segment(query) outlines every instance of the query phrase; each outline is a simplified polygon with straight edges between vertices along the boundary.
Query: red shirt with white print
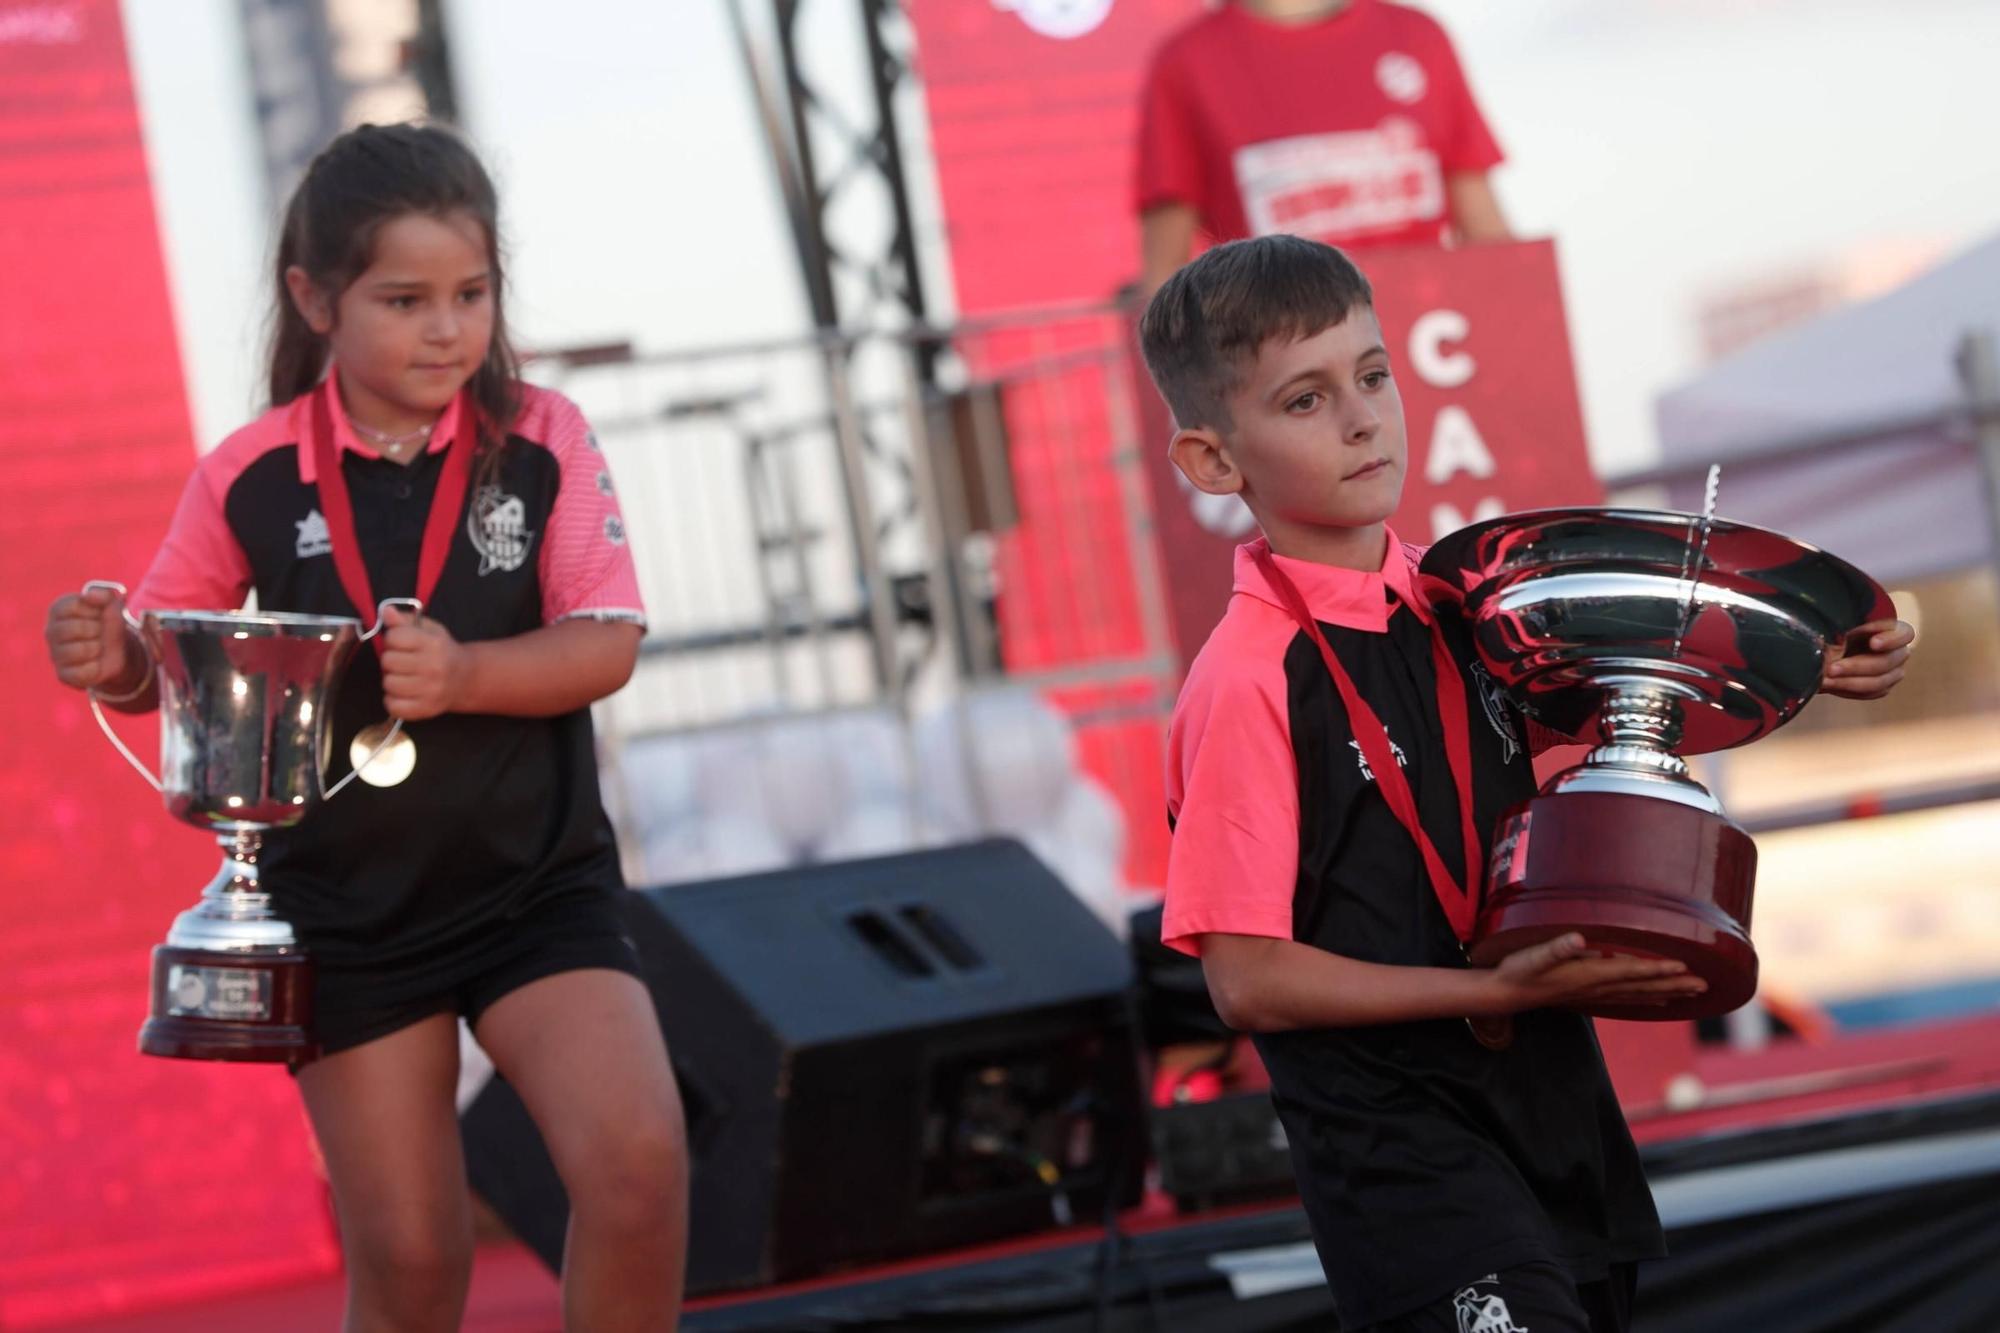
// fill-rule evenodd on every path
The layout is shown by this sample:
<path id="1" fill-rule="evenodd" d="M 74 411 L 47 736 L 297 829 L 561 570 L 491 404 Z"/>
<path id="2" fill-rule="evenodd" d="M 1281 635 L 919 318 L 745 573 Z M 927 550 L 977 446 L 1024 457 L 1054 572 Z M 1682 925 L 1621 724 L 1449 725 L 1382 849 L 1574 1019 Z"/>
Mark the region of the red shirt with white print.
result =
<path id="1" fill-rule="evenodd" d="M 1176 202 L 1197 208 L 1203 234 L 1213 242 L 1277 233 L 1298 235 L 1347 248 L 1373 244 L 1439 244 L 1449 221 L 1444 179 L 1453 173 L 1485 171 L 1502 161 L 1502 153 L 1480 112 L 1446 33 L 1430 16 L 1387 0 L 1353 0 L 1334 15 L 1302 25 L 1278 24 L 1232 3 L 1185 26 L 1162 45 L 1149 71 L 1143 99 L 1136 202 L 1140 211 Z"/>

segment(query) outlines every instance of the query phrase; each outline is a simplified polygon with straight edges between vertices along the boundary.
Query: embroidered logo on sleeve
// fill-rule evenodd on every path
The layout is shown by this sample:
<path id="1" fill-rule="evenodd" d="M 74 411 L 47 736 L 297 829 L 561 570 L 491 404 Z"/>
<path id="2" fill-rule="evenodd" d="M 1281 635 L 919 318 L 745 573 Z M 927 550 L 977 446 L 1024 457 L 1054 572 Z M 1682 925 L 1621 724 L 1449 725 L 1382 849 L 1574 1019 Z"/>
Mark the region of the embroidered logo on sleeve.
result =
<path id="1" fill-rule="evenodd" d="M 496 571 L 513 572 L 525 562 L 535 534 L 526 527 L 524 502 L 518 497 L 504 493 L 496 486 L 483 486 L 476 493 L 467 518 L 467 534 L 480 558 L 478 574 L 484 576 Z"/>
<path id="2" fill-rule="evenodd" d="M 1481 1285 L 1495 1285 L 1498 1280 L 1497 1275 L 1490 1275 L 1454 1294 L 1453 1303 L 1458 1333 L 1530 1333 L 1529 1327 L 1515 1323 L 1504 1299 L 1497 1294 L 1483 1295 L 1476 1289 Z"/>
<path id="3" fill-rule="evenodd" d="M 332 548 L 327 520 L 318 509 L 314 507 L 304 519 L 295 522 L 297 533 L 295 552 L 296 558 L 302 559 L 331 554 Z"/>

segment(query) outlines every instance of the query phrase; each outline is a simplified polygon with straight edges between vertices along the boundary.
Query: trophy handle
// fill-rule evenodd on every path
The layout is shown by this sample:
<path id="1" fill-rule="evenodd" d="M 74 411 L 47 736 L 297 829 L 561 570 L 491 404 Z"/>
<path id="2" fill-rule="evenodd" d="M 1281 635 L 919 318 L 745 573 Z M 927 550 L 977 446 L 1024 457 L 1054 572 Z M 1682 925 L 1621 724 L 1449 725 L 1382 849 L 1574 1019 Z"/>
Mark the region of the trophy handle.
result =
<path id="1" fill-rule="evenodd" d="M 377 612 L 375 623 L 360 635 L 361 641 L 366 642 L 381 632 L 384 627 L 384 613 L 386 609 L 393 606 L 420 617 L 424 611 L 424 604 L 421 599 L 413 597 L 394 597 L 382 599 L 376 608 Z"/>
<path id="2" fill-rule="evenodd" d="M 329 788 L 321 781 L 321 799 L 329 799 L 351 784 L 372 761 L 395 743 L 402 731 L 402 718 L 393 719 L 386 734 L 350 772 Z M 359 636 L 364 642 L 374 638 L 384 627 L 384 611 L 389 607 L 394 606 L 420 616 L 425 607 L 419 598 L 385 598 L 378 604 L 375 623 Z"/>
<path id="3" fill-rule="evenodd" d="M 95 688 L 86 690 L 88 702 L 101 731 L 127 763 L 143 777 L 156 792 L 164 792 L 163 783 L 143 762 L 138 759 L 111 727 L 100 705 Z M 83 592 L 106 589 L 125 597 L 128 591 L 126 585 L 112 580 L 90 580 L 83 585 Z M 126 607 L 120 610 L 126 624 L 135 632 L 139 631 L 142 622 Z"/>
<path id="4" fill-rule="evenodd" d="M 115 592 L 122 598 L 128 595 L 127 585 L 114 580 L 89 580 L 83 586 L 83 593 L 103 589 Z M 123 607 L 120 612 L 126 624 L 135 632 L 139 632 L 143 626 L 141 620 L 130 611 L 129 607 Z"/>

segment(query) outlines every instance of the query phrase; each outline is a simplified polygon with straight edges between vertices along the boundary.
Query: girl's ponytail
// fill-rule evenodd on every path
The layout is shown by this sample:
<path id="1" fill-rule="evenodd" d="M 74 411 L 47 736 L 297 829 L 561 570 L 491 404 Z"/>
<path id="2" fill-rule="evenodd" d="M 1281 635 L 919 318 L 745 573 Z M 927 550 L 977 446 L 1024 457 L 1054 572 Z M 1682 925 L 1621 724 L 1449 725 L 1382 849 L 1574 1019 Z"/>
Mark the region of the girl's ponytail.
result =
<path id="1" fill-rule="evenodd" d="M 278 244 L 275 271 L 276 302 L 273 308 L 270 344 L 269 390 L 272 405 L 285 403 L 311 390 L 324 374 L 328 352 L 326 339 L 312 329 L 292 300 L 286 279 L 287 269 L 301 262 L 305 249 L 305 226 L 310 175 L 297 186 L 287 207 Z"/>

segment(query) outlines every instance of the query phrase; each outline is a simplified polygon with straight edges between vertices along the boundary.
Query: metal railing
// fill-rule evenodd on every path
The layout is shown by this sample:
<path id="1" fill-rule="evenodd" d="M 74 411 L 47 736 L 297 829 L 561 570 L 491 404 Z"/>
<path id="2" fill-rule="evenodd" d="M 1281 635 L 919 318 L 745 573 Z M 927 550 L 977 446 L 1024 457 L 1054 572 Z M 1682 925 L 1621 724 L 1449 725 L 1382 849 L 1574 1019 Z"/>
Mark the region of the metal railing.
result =
<path id="1" fill-rule="evenodd" d="M 619 489 L 650 625 L 633 683 L 598 709 L 611 770 L 623 748 L 661 739 L 860 713 L 883 715 L 900 730 L 913 773 L 916 719 L 996 688 L 1032 692 L 1068 717 L 1082 766 L 1134 813 L 1144 811 L 1157 790 L 1160 739 L 1177 669 L 1166 620 L 1131 397 L 1137 383 L 1124 314 L 1106 307 L 1036 310 L 943 328 L 829 334 L 651 355 L 616 345 L 543 355 L 533 377 L 577 400 L 592 423 Z M 620 832 L 642 838 L 629 816 Z"/>

